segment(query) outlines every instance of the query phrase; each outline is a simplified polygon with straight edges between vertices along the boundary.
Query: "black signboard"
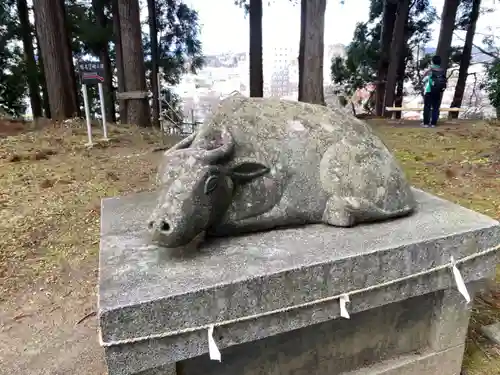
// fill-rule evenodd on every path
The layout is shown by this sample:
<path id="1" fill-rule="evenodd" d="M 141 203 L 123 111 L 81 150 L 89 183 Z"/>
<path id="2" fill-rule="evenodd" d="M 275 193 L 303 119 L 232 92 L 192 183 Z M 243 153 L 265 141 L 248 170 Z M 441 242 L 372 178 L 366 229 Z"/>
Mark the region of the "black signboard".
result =
<path id="1" fill-rule="evenodd" d="M 83 84 L 95 84 L 104 82 L 104 65 L 98 62 L 84 61 L 80 61 L 78 66 L 79 70 L 80 77 Z"/>

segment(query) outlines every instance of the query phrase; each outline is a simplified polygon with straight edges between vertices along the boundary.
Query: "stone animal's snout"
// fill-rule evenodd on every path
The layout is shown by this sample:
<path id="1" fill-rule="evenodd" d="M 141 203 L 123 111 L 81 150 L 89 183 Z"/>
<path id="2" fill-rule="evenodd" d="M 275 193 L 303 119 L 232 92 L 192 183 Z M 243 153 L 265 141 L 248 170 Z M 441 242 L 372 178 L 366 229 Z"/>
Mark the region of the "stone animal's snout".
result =
<path id="1" fill-rule="evenodd" d="M 153 237 L 153 241 L 164 247 L 173 248 L 189 245 L 194 240 L 198 238 L 208 230 L 218 225 L 225 215 L 232 202 L 235 187 L 253 180 L 269 172 L 269 168 L 259 163 L 245 162 L 231 168 L 219 165 L 203 165 L 192 168 L 186 168 L 178 180 L 163 189 L 160 195 L 159 204 L 150 219 L 148 225 Z"/>
<path id="2" fill-rule="evenodd" d="M 168 219 L 160 218 L 159 218 L 155 220 L 150 220 L 148 224 L 148 228 L 153 231 L 159 234 L 167 235 L 173 231 L 173 227 L 171 223 L 170 223 Z"/>
<path id="3" fill-rule="evenodd" d="M 205 231 L 204 230 L 204 225 L 200 224 L 199 226 L 187 226 L 185 220 L 181 217 L 176 221 L 162 215 L 150 219 L 148 226 L 151 236 L 153 242 L 167 248 L 175 248 L 184 247 L 190 245 L 197 247 L 198 243 L 196 243 L 195 239 L 203 240 Z"/>
<path id="4" fill-rule="evenodd" d="M 165 247 L 172 248 L 188 245 L 192 240 L 201 235 L 224 214 L 231 202 L 233 185 L 231 180 L 224 172 L 224 168 L 216 165 L 197 165 L 192 168 L 185 168 L 179 179 L 164 188 L 160 195 L 159 204 L 150 219 L 148 226 L 153 236 L 153 241 Z"/>
<path id="5" fill-rule="evenodd" d="M 151 218 L 148 224 L 148 227 L 150 231 L 153 242 L 161 245 L 168 248 L 176 248 L 187 244 L 191 241 L 184 239 L 187 237 L 187 233 L 183 233 L 183 232 L 178 225 L 173 224 L 172 220 L 162 217 L 158 217 L 154 219 Z"/>
<path id="6" fill-rule="evenodd" d="M 207 149 L 203 147 L 190 147 L 195 136 L 190 136 L 174 146 L 165 153 L 164 164 L 160 170 L 159 179 L 161 187 L 157 206 L 149 220 L 148 227 L 151 232 L 153 241 L 164 247 L 173 248 L 188 245 L 194 239 L 203 233 L 216 217 L 215 207 L 227 208 L 230 203 L 232 185 L 228 183 L 224 172 L 224 168 L 219 165 L 220 160 L 228 157 L 233 152 L 234 142 L 230 134 L 226 132 L 220 135 L 218 147 Z"/>

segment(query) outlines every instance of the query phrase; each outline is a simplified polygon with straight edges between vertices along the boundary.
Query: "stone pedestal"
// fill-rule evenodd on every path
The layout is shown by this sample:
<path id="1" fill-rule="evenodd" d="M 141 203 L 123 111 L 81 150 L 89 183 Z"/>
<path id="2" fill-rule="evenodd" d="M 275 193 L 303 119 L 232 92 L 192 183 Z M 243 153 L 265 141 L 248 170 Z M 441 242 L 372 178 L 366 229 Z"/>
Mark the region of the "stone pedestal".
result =
<path id="1" fill-rule="evenodd" d="M 456 260 L 484 251 L 500 243 L 500 224 L 489 218 L 420 191 L 415 191 L 419 205 L 416 214 L 401 219 L 350 228 L 334 228 L 323 224 L 213 240 L 206 244 L 198 256 L 188 259 L 169 259 L 160 248 L 150 245 L 144 228 L 148 216 L 155 204 L 155 193 L 146 193 L 104 200 L 102 206 L 99 307 L 100 329 L 110 375 L 140 374 L 145 375 L 311 375 L 424 375 L 459 375 L 471 307 L 457 290 L 451 269 L 447 268 L 411 278 L 406 277 L 449 263 L 452 256 Z M 491 252 L 466 261 L 458 266 L 472 297 L 486 279 L 494 275 L 499 253 Z M 215 323 L 214 338 L 222 354 L 222 363 L 208 359 L 207 327 Z M 348 308 L 352 319 L 340 318 L 339 300 L 327 298 L 371 287 L 377 287 L 351 295 Z M 386 286 L 377 286 L 397 279 L 401 280 Z"/>

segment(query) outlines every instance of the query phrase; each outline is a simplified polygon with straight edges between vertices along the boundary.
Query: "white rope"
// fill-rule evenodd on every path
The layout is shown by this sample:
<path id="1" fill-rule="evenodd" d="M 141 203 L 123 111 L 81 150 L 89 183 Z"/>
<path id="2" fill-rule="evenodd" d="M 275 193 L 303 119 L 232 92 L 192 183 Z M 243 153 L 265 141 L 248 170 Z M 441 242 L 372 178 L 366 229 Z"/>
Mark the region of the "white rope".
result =
<path id="1" fill-rule="evenodd" d="M 451 261 L 443 265 L 438 266 L 413 274 L 385 282 L 356 290 L 346 293 L 342 293 L 337 295 L 299 304 L 255 314 L 199 326 L 169 331 L 162 333 L 154 334 L 133 338 L 107 341 L 103 341 L 101 331 L 99 328 L 99 341 L 101 346 L 106 347 L 135 343 L 153 339 L 158 339 L 203 330 L 207 330 L 213 327 L 218 327 L 257 319 L 263 317 L 273 315 L 328 302 L 345 297 L 363 293 L 397 284 L 407 280 L 413 279 L 449 268 L 451 269 L 458 264 L 461 264 L 473 259 L 486 255 L 495 251 L 500 250 L 500 243 L 499 245 L 465 257 L 455 261 L 451 256 Z"/>

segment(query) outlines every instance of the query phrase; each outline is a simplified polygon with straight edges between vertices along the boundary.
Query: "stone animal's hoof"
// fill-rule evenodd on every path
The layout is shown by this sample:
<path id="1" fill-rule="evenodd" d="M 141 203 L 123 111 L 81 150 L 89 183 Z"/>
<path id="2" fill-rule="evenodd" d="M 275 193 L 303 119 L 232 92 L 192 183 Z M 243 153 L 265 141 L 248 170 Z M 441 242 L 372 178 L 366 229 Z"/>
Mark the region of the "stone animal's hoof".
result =
<path id="1" fill-rule="evenodd" d="M 333 226 L 344 227 L 352 227 L 355 223 L 355 218 L 354 213 L 349 204 L 344 200 L 340 198 L 336 197 L 331 197 L 327 202 L 323 215 L 323 222 Z"/>

